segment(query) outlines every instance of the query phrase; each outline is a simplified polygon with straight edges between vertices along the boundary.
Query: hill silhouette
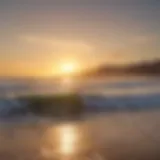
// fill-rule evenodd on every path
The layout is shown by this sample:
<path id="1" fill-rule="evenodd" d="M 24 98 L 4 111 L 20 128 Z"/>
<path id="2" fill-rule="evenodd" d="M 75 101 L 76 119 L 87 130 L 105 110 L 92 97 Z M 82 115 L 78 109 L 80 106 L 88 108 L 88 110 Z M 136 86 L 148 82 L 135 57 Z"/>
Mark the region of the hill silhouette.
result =
<path id="1" fill-rule="evenodd" d="M 127 70 L 128 73 L 135 73 L 140 74 L 138 73 L 143 74 L 153 74 L 160 75 L 160 60 L 156 60 L 158 61 L 147 62 L 139 64 L 134 65 L 129 67 Z"/>
<path id="2" fill-rule="evenodd" d="M 157 61 L 147 61 L 134 64 L 123 66 L 111 66 L 105 65 L 98 67 L 98 68 L 91 71 L 89 71 L 83 74 L 85 76 L 99 76 L 116 75 L 154 75 L 159 76 L 160 74 L 160 60 L 155 60 Z"/>

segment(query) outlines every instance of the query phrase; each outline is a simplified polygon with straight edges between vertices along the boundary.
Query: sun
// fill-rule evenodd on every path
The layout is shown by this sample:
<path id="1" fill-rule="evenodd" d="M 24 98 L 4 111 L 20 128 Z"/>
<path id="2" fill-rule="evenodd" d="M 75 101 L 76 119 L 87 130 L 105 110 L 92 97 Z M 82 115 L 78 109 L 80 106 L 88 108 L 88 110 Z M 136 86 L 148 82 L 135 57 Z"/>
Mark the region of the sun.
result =
<path id="1" fill-rule="evenodd" d="M 61 66 L 61 73 L 66 74 L 71 74 L 75 72 L 76 72 L 77 69 L 75 64 L 73 63 L 63 63 Z"/>

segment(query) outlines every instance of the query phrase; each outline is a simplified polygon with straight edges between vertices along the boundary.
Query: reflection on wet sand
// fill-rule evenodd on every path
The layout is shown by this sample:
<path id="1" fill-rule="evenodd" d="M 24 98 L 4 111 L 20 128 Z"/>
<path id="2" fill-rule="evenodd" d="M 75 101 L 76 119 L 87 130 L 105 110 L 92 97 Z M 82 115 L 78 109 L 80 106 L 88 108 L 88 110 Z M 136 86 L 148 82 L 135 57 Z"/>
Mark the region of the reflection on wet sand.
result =
<path id="1" fill-rule="evenodd" d="M 61 124 L 52 128 L 52 127 L 47 129 L 46 134 L 43 138 L 44 138 L 44 141 L 46 141 L 46 137 L 49 141 L 50 147 L 53 148 L 48 150 L 45 146 L 42 150 L 42 154 L 46 157 L 65 156 L 65 157 L 74 155 L 77 152 L 78 148 L 78 144 L 80 143 L 81 131 L 78 125 L 73 124 L 69 124 L 65 123 L 67 124 Z"/>
<path id="2" fill-rule="evenodd" d="M 79 156 L 85 152 L 89 149 L 89 144 L 90 144 L 89 140 L 90 140 L 87 129 L 82 123 L 75 123 L 69 122 L 71 123 L 66 123 L 57 125 L 53 127 L 49 127 L 46 131 L 44 137 L 43 135 L 43 140 L 44 142 L 41 149 L 41 152 L 45 159 L 46 158 L 54 158 L 71 159 L 71 158 Z"/>
<path id="3" fill-rule="evenodd" d="M 74 160 L 128 160 L 132 159 L 137 160 L 160 160 L 160 114 L 159 109 L 155 111 L 132 112 L 125 112 L 110 114 L 100 114 L 92 117 L 92 116 L 87 117 L 85 120 L 77 122 L 60 123 L 49 121 L 39 121 L 31 123 L 16 124 L 11 122 L 3 124 L 1 122 L 0 131 L 0 159 L 5 160 Z"/>
<path id="4" fill-rule="evenodd" d="M 65 155 L 71 154 L 75 152 L 76 148 L 76 142 L 78 142 L 78 136 L 79 136 L 78 134 L 75 126 L 68 125 L 64 125 L 59 128 L 58 129 L 58 133 L 60 137 L 59 136 L 60 142 L 60 152 L 64 154 Z"/>

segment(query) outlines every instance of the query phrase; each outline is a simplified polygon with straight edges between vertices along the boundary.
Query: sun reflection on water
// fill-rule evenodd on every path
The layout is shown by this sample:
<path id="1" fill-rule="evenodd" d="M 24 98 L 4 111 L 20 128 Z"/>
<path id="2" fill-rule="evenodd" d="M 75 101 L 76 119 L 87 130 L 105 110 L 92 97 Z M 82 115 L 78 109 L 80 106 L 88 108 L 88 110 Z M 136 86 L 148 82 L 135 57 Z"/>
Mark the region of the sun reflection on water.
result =
<path id="1" fill-rule="evenodd" d="M 73 78 L 69 77 L 66 77 L 62 79 L 62 85 L 71 85 L 73 82 Z"/>
<path id="2" fill-rule="evenodd" d="M 71 94 L 72 93 L 78 92 L 77 91 L 78 84 L 77 80 L 72 77 L 64 77 L 60 82 L 60 87 L 62 91 L 62 92 Z"/>

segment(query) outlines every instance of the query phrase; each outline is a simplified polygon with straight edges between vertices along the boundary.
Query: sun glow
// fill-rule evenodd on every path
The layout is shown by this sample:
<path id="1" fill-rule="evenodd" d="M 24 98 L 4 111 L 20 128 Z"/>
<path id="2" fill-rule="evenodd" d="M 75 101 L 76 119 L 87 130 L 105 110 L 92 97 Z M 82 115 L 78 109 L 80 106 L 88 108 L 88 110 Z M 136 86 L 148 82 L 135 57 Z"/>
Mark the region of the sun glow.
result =
<path id="1" fill-rule="evenodd" d="M 61 73 L 64 74 L 71 74 L 77 72 L 77 68 L 76 64 L 72 63 L 63 63 L 60 68 Z"/>

